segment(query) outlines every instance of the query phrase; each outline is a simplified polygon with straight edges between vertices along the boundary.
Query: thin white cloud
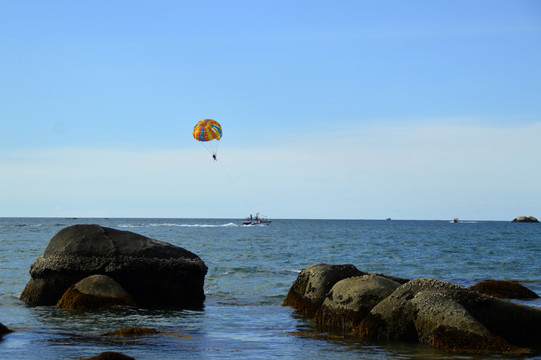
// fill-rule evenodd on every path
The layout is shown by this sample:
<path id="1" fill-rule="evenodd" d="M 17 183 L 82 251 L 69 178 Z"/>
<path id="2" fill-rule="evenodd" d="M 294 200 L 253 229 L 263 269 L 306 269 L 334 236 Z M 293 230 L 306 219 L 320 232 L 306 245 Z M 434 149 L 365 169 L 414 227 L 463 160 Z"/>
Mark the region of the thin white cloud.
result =
<path id="1" fill-rule="evenodd" d="M 11 190 L 2 192 L 0 199 L 3 205 L 0 216 L 53 216 L 61 209 L 63 216 L 96 216 L 102 214 L 109 216 L 238 217 L 259 209 L 275 217 L 318 218 L 445 218 L 457 216 L 475 219 L 502 219 L 533 212 L 541 199 L 538 181 L 541 177 L 541 169 L 536 160 L 541 152 L 541 122 L 527 126 L 498 128 L 459 125 L 379 126 L 350 125 L 347 132 L 309 134 L 299 141 L 283 142 L 274 147 L 264 145 L 241 149 L 223 145 L 217 164 L 203 148 L 129 151 L 120 149 L 65 148 L 7 152 L 0 159 L 0 187 Z"/>

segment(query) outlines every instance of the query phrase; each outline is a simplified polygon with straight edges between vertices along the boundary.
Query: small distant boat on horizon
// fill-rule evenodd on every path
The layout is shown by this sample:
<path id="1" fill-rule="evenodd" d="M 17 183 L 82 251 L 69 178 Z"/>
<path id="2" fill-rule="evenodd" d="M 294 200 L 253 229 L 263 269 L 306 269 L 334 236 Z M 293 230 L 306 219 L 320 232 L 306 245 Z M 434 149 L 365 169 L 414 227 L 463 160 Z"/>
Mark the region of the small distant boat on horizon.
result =
<path id="1" fill-rule="evenodd" d="M 459 219 L 458 218 L 454 218 L 452 221 L 452 223 L 458 223 L 459 221 Z"/>
<path id="2" fill-rule="evenodd" d="M 273 221 L 269 220 L 268 220 L 266 216 L 260 216 L 258 212 L 255 217 L 251 217 L 253 216 L 251 215 L 244 221 L 242 223 L 243 226 L 268 226 Z"/>

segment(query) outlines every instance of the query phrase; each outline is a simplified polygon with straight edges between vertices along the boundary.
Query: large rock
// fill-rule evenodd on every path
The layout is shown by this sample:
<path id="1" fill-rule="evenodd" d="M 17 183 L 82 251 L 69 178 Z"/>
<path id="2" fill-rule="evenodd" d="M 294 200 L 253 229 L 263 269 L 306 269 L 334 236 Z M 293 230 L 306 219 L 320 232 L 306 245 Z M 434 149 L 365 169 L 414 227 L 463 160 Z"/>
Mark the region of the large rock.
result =
<path id="1" fill-rule="evenodd" d="M 32 265 L 30 271 L 31 278 L 21 295 L 21 299 L 32 305 L 55 305 L 70 286 L 91 275 L 100 274 L 110 276 L 135 299 L 139 306 L 179 306 L 184 307 L 201 306 L 205 298 L 203 288 L 207 268 L 203 261 L 194 253 L 179 247 L 134 233 L 93 225 L 75 225 L 63 229 L 52 238 L 44 253 Z"/>
<path id="2" fill-rule="evenodd" d="M 517 354 L 530 353 L 529 350 L 510 345 L 507 341 L 500 337 L 494 335 L 482 324 L 476 319 L 460 304 L 451 297 L 438 292 L 428 291 L 420 291 L 411 301 L 413 308 L 413 320 L 420 342 L 432 345 L 433 347 L 449 351 L 482 353 Z"/>
<path id="3" fill-rule="evenodd" d="M 374 340 L 397 340 L 426 342 L 447 350 L 492 353 L 526 353 L 531 351 L 525 348 L 540 350 L 541 328 L 541 309 L 526 306 L 495 298 L 450 283 L 429 279 L 417 279 L 404 284 L 388 297 L 375 306 L 354 331 L 356 335 L 362 338 Z"/>
<path id="4" fill-rule="evenodd" d="M 348 277 L 365 275 L 368 274 L 358 270 L 355 266 L 350 264 L 344 265 L 338 265 L 316 264 L 302 270 L 290 289 L 283 305 L 290 306 L 305 314 L 313 316 L 323 303 L 329 290 L 339 281 Z"/>
<path id="5" fill-rule="evenodd" d="M 518 216 L 511 222 L 516 222 L 533 223 L 539 223 L 539 220 L 536 218 L 532 216 Z"/>
<path id="6" fill-rule="evenodd" d="M 80 281 L 76 284 L 69 287 L 57 304 L 57 307 L 62 308 L 79 309 L 83 310 L 112 308 L 120 306 L 136 306 L 135 300 L 116 282 L 111 278 L 105 275 L 92 275 Z"/>
<path id="7" fill-rule="evenodd" d="M 316 323 L 324 328 L 336 329 L 342 331 L 352 331 L 357 324 L 380 302 L 396 290 L 401 284 L 388 278 L 373 274 L 360 276 L 351 277 L 338 281 L 328 293 L 326 298 L 321 307 L 316 313 L 315 318 Z"/>
<path id="8" fill-rule="evenodd" d="M 499 298 L 512 299 L 517 299 L 526 300 L 539 298 L 539 295 L 522 285 L 516 282 L 509 281 L 493 280 L 488 280 L 477 283 L 469 288 L 469 289 L 491 296 Z"/>

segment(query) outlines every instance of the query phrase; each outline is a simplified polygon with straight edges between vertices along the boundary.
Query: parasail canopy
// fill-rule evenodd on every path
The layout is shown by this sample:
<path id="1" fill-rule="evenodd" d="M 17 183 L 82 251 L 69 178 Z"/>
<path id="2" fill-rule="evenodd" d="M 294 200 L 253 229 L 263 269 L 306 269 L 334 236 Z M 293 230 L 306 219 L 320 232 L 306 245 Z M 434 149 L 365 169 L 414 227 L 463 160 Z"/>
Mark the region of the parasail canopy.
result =
<path id="1" fill-rule="evenodd" d="M 222 136 L 222 130 L 221 126 L 217 121 L 210 119 L 203 119 L 196 124 L 193 131 L 193 136 L 196 140 L 200 141 L 205 142 L 213 140 L 220 140 Z"/>
<path id="2" fill-rule="evenodd" d="M 222 136 L 222 129 L 220 124 L 216 121 L 212 119 L 203 119 L 196 124 L 193 130 L 193 137 L 197 140 L 211 153 L 214 160 L 216 161 L 216 156 L 218 148 L 219 141 Z"/>

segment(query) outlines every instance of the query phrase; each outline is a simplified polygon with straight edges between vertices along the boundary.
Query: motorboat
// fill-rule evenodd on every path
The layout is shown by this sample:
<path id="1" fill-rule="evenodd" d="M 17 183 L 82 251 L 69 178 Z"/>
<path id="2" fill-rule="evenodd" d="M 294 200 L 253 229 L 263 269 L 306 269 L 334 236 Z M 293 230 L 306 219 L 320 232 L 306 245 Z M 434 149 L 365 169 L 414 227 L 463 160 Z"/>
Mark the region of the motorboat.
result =
<path id="1" fill-rule="evenodd" d="M 255 217 L 251 217 L 253 216 L 251 215 L 242 222 L 243 227 L 244 226 L 268 226 L 273 221 L 266 219 L 268 218 L 264 216 L 260 216 L 258 212 Z"/>

